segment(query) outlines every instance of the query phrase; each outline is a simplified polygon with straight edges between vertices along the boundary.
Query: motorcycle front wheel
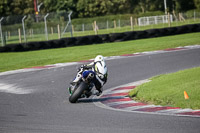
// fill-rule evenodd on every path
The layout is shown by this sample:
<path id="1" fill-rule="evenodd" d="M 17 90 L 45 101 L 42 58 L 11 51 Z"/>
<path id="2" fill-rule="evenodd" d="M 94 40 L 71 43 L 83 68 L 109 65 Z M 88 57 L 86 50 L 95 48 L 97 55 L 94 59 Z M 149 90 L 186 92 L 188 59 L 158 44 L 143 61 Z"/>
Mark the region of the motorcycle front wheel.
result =
<path id="1" fill-rule="evenodd" d="M 69 98 L 69 101 L 72 103 L 76 103 L 78 99 L 79 98 L 80 98 L 83 93 L 83 91 L 87 89 L 88 88 L 88 84 L 84 82 L 81 82 L 77 88 L 77 89 L 74 90 L 74 91 Z"/>

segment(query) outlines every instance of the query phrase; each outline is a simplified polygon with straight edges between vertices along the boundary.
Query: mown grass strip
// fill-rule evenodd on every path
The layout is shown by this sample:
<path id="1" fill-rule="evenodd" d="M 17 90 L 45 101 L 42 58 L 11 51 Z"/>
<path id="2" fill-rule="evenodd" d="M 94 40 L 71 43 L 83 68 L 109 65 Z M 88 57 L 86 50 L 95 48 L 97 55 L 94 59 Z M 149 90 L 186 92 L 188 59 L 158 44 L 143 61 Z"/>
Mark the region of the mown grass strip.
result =
<path id="1" fill-rule="evenodd" d="M 172 36 L 156 38 L 146 39 L 137 40 L 121 42 L 109 43 L 100 44 L 92 45 L 81 46 L 62 48 L 35 51 L 25 52 L 2 53 L 0 53 L 0 72 L 30 67 L 34 66 L 38 66 L 52 64 L 57 63 L 70 62 L 90 59 L 95 57 L 96 55 L 100 54 L 106 56 L 111 56 L 118 55 L 129 54 L 137 52 L 151 51 L 156 50 L 160 50 L 170 48 L 174 48 L 180 46 L 193 45 L 200 44 L 200 33 L 190 33 L 192 34 L 187 34 Z"/>
<path id="2" fill-rule="evenodd" d="M 196 68 L 194 68 L 181 71 L 174 73 L 153 77 L 151 82 L 146 83 L 132 90 L 129 94 L 134 100 L 138 100 L 140 101 L 158 105 L 164 105 L 176 107 L 187 108 L 196 109 L 200 109 L 200 77 L 199 79 L 200 71 L 200 67 Z M 184 97 L 184 91 L 186 91 L 189 97 L 190 98 L 186 100 Z"/>

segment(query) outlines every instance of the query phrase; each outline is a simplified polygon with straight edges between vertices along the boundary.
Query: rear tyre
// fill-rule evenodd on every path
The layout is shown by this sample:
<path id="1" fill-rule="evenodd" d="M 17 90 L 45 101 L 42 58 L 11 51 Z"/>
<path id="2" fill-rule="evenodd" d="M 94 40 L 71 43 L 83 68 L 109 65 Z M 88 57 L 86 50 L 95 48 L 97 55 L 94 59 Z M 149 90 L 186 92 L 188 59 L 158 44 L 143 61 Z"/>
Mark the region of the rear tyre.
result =
<path id="1" fill-rule="evenodd" d="M 70 97 L 69 96 L 69 101 L 72 103 L 76 103 L 78 99 L 79 98 L 80 98 L 83 93 L 83 91 L 87 89 L 88 87 L 88 86 L 85 82 L 81 82 L 77 88 L 77 90 L 76 88 Z"/>

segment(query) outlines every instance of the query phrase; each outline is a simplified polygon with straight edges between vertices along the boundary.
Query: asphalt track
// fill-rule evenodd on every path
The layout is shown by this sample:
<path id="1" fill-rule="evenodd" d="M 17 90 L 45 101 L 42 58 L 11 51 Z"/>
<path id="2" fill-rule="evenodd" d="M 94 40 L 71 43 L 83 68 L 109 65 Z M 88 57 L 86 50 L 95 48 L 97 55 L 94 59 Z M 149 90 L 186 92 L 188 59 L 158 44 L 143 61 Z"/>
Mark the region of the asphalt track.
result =
<path id="1" fill-rule="evenodd" d="M 60 133 L 58 132 L 66 133 L 126 133 L 130 132 L 137 133 L 200 133 L 200 118 L 174 116 L 170 116 L 151 114 L 145 114 L 129 112 L 123 112 L 110 110 L 98 107 L 90 100 L 83 100 L 76 104 L 71 104 L 67 101 L 69 96 L 66 89 L 69 83 L 76 73 L 76 67 L 81 64 L 76 64 L 67 66 L 48 69 L 43 69 L 35 71 L 3 75 L 0 76 L 0 133 Z M 109 71 L 109 76 L 108 83 L 104 86 L 104 90 L 124 84 L 149 78 L 156 75 L 174 72 L 185 69 L 200 66 L 200 48 L 195 49 L 185 50 L 139 56 L 126 57 L 117 59 L 107 60 L 107 63 Z M 7 88 L 7 90 L 3 90 L 2 88 Z"/>

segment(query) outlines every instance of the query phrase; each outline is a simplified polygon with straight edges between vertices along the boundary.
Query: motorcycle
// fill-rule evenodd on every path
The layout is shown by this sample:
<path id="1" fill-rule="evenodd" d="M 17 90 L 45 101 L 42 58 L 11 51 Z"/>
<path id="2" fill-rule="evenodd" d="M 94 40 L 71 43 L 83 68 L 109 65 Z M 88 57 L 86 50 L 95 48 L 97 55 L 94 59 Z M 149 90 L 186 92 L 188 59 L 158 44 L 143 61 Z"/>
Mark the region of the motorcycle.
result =
<path id="1" fill-rule="evenodd" d="M 91 96 L 92 92 L 92 88 L 94 87 L 93 79 L 95 78 L 95 73 L 92 71 L 87 71 L 87 75 L 84 74 L 84 71 L 82 75 L 81 73 L 81 79 L 74 85 L 70 85 L 71 88 L 69 90 L 70 95 L 69 100 L 69 102 L 74 103 L 76 103 L 78 99 L 83 98 L 89 98 L 87 97 Z M 70 91 L 71 89 L 71 93 Z"/>

